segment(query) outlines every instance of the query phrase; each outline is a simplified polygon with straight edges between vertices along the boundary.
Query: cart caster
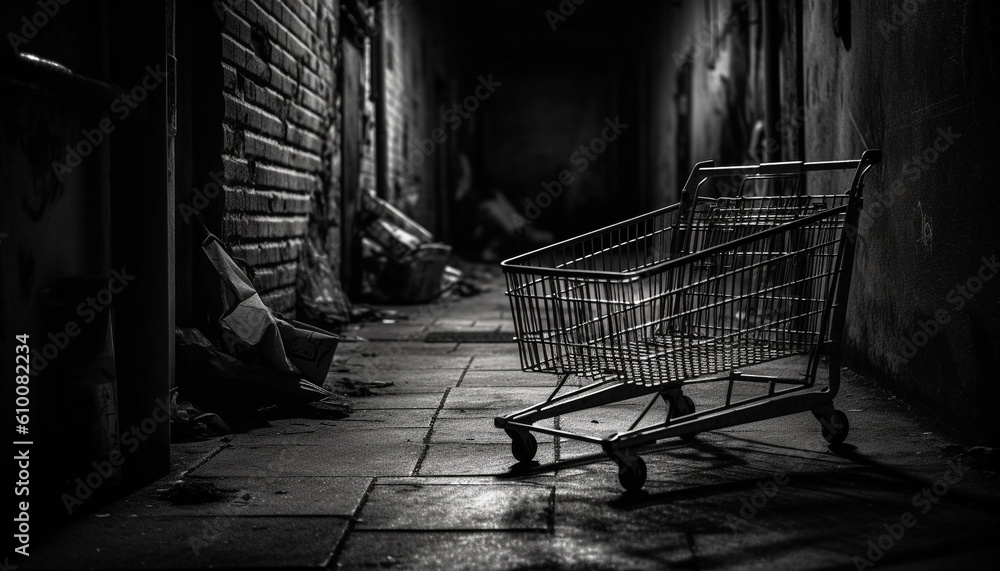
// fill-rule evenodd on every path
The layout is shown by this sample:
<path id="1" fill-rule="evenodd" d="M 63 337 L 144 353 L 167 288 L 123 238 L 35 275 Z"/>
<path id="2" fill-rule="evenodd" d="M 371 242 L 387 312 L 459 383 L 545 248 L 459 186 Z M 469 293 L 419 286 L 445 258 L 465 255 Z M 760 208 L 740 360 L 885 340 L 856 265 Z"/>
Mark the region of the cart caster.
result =
<path id="1" fill-rule="evenodd" d="M 626 492 L 635 492 L 641 490 L 646 480 L 647 474 L 647 469 L 644 461 L 641 457 L 635 456 L 630 466 L 624 465 L 619 466 L 618 477 L 620 483 Z"/>
<path id="2" fill-rule="evenodd" d="M 835 410 L 829 417 L 821 419 L 822 431 L 823 438 L 830 444 L 839 444 L 845 441 L 849 431 L 849 423 L 847 415 L 842 410 Z"/>
<path id="3" fill-rule="evenodd" d="M 533 459 L 537 451 L 537 441 L 532 433 L 525 431 L 506 430 L 506 433 L 512 438 L 511 447 L 514 458 L 520 462 L 527 462 Z"/>
<path id="4" fill-rule="evenodd" d="M 676 418 L 692 414 L 697 410 L 693 401 L 689 396 L 681 395 L 679 399 L 675 399 L 671 401 L 668 400 L 669 406 L 667 417 L 667 421 L 670 422 Z M 680 437 L 682 440 L 689 441 L 696 439 L 696 434 L 687 434 Z"/>
<path id="5" fill-rule="evenodd" d="M 675 404 L 671 404 L 668 414 L 668 420 L 672 420 L 675 418 L 691 414 L 695 412 L 695 405 L 692 399 L 688 396 L 682 394 L 680 401 Z"/>

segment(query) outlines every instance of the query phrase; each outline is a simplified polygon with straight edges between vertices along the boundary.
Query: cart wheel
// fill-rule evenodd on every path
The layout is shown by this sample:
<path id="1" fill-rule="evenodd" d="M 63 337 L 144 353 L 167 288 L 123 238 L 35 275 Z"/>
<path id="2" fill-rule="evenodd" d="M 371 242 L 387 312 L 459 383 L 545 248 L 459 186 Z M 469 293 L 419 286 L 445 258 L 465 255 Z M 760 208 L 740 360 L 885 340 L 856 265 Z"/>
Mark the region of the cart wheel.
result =
<path id="1" fill-rule="evenodd" d="M 647 474 L 647 470 L 644 460 L 640 457 L 636 456 L 631 466 L 620 466 L 618 473 L 619 482 L 626 492 L 632 492 L 639 491 L 643 486 L 646 480 Z"/>
<path id="2" fill-rule="evenodd" d="M 849 431 L 849 423 L 847 415 L 842 410 L 834 410 L 833 414 L 827 419 L 821 419 L 822 430 L 822 434 L 825 440 L 831 444 L 839 444 L 845 441 Z"/>
<path id="3" fill-rule="evenodd" d="M 669 414 L 670 420 L 679 416 L 691 414 L 695 412 L 695 405 L 692 399 L 688 395 L 683 395 L 682 398 L 683 403 L 682 406 L 676 408 L 672 406 Z M 673 414 L 676 412 L 680 412 L 680 414 Z"/>
<path id="4" fill-rule="evenodd" d="M 533 459 L 537 451 L 537 441 L 533 434 L 529 432 L 507 431 L 508 435 L 512 438 L 511 448 L 514 458 L 520 462 L 527 462 Z"/>
<path id="5" fill-rule="evenodd" d="M 693 401 L 688 395 L 682 395 L 681 399 L 683 402 L 681 406 L 677 406 L 671 405 L 668 412 L 668 421 L 672 420 L 677 417 L 694 413 L 696 409 Z M 680 437 L 682 440 L 689 441 L 696 439 L 696 434 L 688 434 Z M 676 415 L 680 411 L 684 411 Z"/>

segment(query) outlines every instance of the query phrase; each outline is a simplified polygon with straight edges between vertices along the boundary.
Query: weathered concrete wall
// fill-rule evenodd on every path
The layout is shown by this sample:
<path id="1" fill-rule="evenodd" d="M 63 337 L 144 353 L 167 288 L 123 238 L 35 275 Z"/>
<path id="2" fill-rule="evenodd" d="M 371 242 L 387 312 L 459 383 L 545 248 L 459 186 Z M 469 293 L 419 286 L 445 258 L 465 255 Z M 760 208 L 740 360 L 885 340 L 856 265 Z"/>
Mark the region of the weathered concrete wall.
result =
<path id="1" fill-rule="evenodd" d="M 1000 435 L 993 413 L 1000 391 L 1000 279 L 988 279 L 1000 270 L 985 262 L 1000 254 L 1000 207 L 990 170 L 1000 149 L 995 130 L 1000 125 L 997 47 L 998 13 L 993 2 L 878 2 L 853 4 L 851 50 L 832 35 L 827 2 L 807 2 L 805 65 L 809 101 L 818 101 L 818 94 L 831 93 L 829 101 L 809 108 L 806 118 L 807 157 L 855 156 L 866 146 L 883 148 L 885 159 L 869 187 L 860 231 L 862 237 L 847 331 L 847 344 L 852 365 L 883 380 L 901 394 L 924 402 L 997 439 Z"/>
<path id="2" fill-rule="evenodd" d="M 781 1 L 780 77 L 782 123 L 774 125 L 782 143 L 782 158 L 814 160 L 856 157 L 866 148 L 883 148 L 885 161 L 869 178 L 847 328 L 847 348 L 850 365 L 875 377 L 912 401 L 923 402 L 995 439 L 1000 433 L 990 413 L 1000 393 L 1000 280 L 985 279 L 997 271 L 988 263 L 1000 248 L 1000 209 L 989 171 L 999 146 L 994 132 L 998 125 L 997 9 L 991 2 L 852 2 L 849 20 L 842 13 L 837 37 L 832 2 L 804 1 L 799 15 L 795 2 Z M 741 9 L 750 22 L 759 22 L 761 2 L 720 2 L 660 6 L 651 49 L 651 176 L 657 190 L 651 205 L 671 203 L 677 200 L 678 161 L 676 152 L 678 107 L 677 74 L 685 53 L 692 53 L 691 161 L 751 162 L 752 157 L 726 138 L 746 146 L 747 129 L 763 118 L 760 25 L 751 25 L 741 37 L 739 14 Z M 823 191 L 822 178 L 809 191 Z M 795 38 L 801 18 L 801 48 Z"/>

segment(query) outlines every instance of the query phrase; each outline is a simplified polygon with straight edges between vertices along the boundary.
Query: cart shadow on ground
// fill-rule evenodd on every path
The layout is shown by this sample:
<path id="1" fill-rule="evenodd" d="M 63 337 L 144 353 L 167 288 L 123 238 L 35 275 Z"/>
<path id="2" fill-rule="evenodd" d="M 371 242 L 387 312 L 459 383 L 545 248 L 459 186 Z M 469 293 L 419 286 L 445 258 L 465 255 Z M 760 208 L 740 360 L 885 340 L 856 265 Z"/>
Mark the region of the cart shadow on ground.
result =
<path id="1" fill-rule="evenodd" d="M 992 490 L 993 475 L 973 468 L 944 492 L 915 499 L 925 490 L 934 490 L 949 459 L 899 456 L 885 461 L 848 444 L 813 448 L 788 446 L 736 434 L 708 432 L 689 441 L 664 443 L 641 450 L 651 469 L 645 490 L 624 494 L 618 486 L 615 467 L 605 454 L 589 454 L 544 464 L 534 462 L 515 465 L 496 479 L 515 480 L 553 476 L 557 495 L 568 500 L 557 520 L 597 533 L 593 544 L 622 549 L 646 561 L 664 561 L 671 538 L 684 537 L 701 568 L 746 564 L 757 559 L 803 568 L 856 568 L 860 558 L 875 563 L 933 568 L 935 559 L 957 557 L 973 567 L 996 556 L 995 533 L 1000 530 L 1000 502 Z M 779 485 L 754 508 L 746 508 L 777 473 Z M 619 546 L 624 536 L 630 537 L 628 546 Z M 637 542 L 634 532 L 647 537 Z"/>
<path id="2" fill-rule="evenodd" d="M 900 466 L 877 460 L 850 444 L 828 445 L 826 456 L 841 459 L 836 462 L 824 458 L 808 457 L 817 451 L 771 443 L 730 434 L 708 433 L 755 446 L 752 451 L 717 445 L 701 437 L 659 444 L 641 450 L 642 456 L 660 465 L 676 462 L 700 462 L 699 468 L 707 473 L 763 465 L 752 457 L 780 457 L 775 463 L 777 470 L 758 473 L 752 477 L 733 477 L 723 482 L 680 482 L 672 489 L 663 489 L 670 481 L 670 472 L 651 470 L 648 488 L 631 493 L 619 490 L 619 495 L 607 500 L 608 507 L 626 511 L 685 501 L 711 500 L 720 496 L 749 494 L 757 491 L 759 482 L 770 479 L 769 474 L 787 475 L 787 489 L 826 496 L 828 501 L 799 503 L 798 507 L 804 514 L 816 509 L 853 511 L 852 503 L 880 506 L 888 510 L 914 510 L 913 496 L 926 489 L 933 490 L 935 483 L 940 481 L 940 474 L 916 475 L 912 467 Z M 612 464 L 606 454 L 594 453 L 543 464 L 533 461 L 513 464 L 507 472 L 496 476 L 497 480 L 520 480 L 576 468 Z M 954 485 L 932 502 L 919 499 L 916 511 L 943 501 L 952 507 L 991 517 L 1000 527 L 1000 500 L 981 493 L 966 492 Z M 782 462 L 799 461 L 800 469 L 781 469 Z M 616 469 L 607 465 L 606 470 L 610 485 Z"/>

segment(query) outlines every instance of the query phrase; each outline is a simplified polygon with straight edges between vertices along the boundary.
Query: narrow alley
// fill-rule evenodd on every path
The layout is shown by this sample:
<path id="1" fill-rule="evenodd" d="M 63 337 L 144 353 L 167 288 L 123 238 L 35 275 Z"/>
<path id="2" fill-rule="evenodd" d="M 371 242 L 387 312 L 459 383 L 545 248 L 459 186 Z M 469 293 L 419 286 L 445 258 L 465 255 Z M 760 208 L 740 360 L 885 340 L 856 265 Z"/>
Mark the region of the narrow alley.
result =
<path id="1" fill-rule="evenodd" d="M 540 435 L 537 461 L 525 466 L 512 459 L 510 438 L 493 426 L 493 418 L 544 399 L 557 383 L 551 376 L 522 372 L 514 343 L 426 342 L 440 333 L 511 331 L 510 308 L 499 287 L 483 296 L 407 309 L 413 317 L 401 323 L 369 323 L 350 333 L 360 339 L 341 345 L 330 379 L 346 377 L 373 388 L 370 396 L 352 398 L 354 413 L 340 420 L 297 418 L 270 421 L 270 426 L 225 438 L 174 446 L 174 473 L 113 504 L 38 547 L 29 568 L 182 568 L 249 567 L 375 569 L 652 569 L 674 568 L 809 569 L 854 567 L 859 558 L 874 565 L 890 550 L 895 563 L 912 569 L 985 568 L 999 555 L 993 538 L 1000 516 L 995 456 L 988 459 L 957 440 L 947 427 L 930 420 L 862 377 L 848 376 L 841 404 L 859 428 L 849 445 L 828 450 L 811 415 L 798 415 L 697 436 L 695 440 L 666 443 L 648 452 L 650 477 L 641 495 L 622 497 L 613 466 L 595 445 Z M 628 402 L 558 418 L 554 422 L 601 434 L 617 431 L 645 403 Z M 162 494 L 178 479 L 203 483 L 225 491 L 221 499 L 207 504 L 175 505 Z M 917 523 L 899 526 L 907 512 Z"/>
<path id="2" fill-rule="evenodd" d="M 992 168 L 1000 151 L 1000 4 L 987 0 L 142 0 L 7 0 L 0 9 L 0 90 L 0 352 L 8 362 L 10 548 L 0 554 L 0 569 L 398 569 L 405 570 L 806 569 L 993 569 L 1000 558 L 1000 374 L 1000 206 Z"/>

